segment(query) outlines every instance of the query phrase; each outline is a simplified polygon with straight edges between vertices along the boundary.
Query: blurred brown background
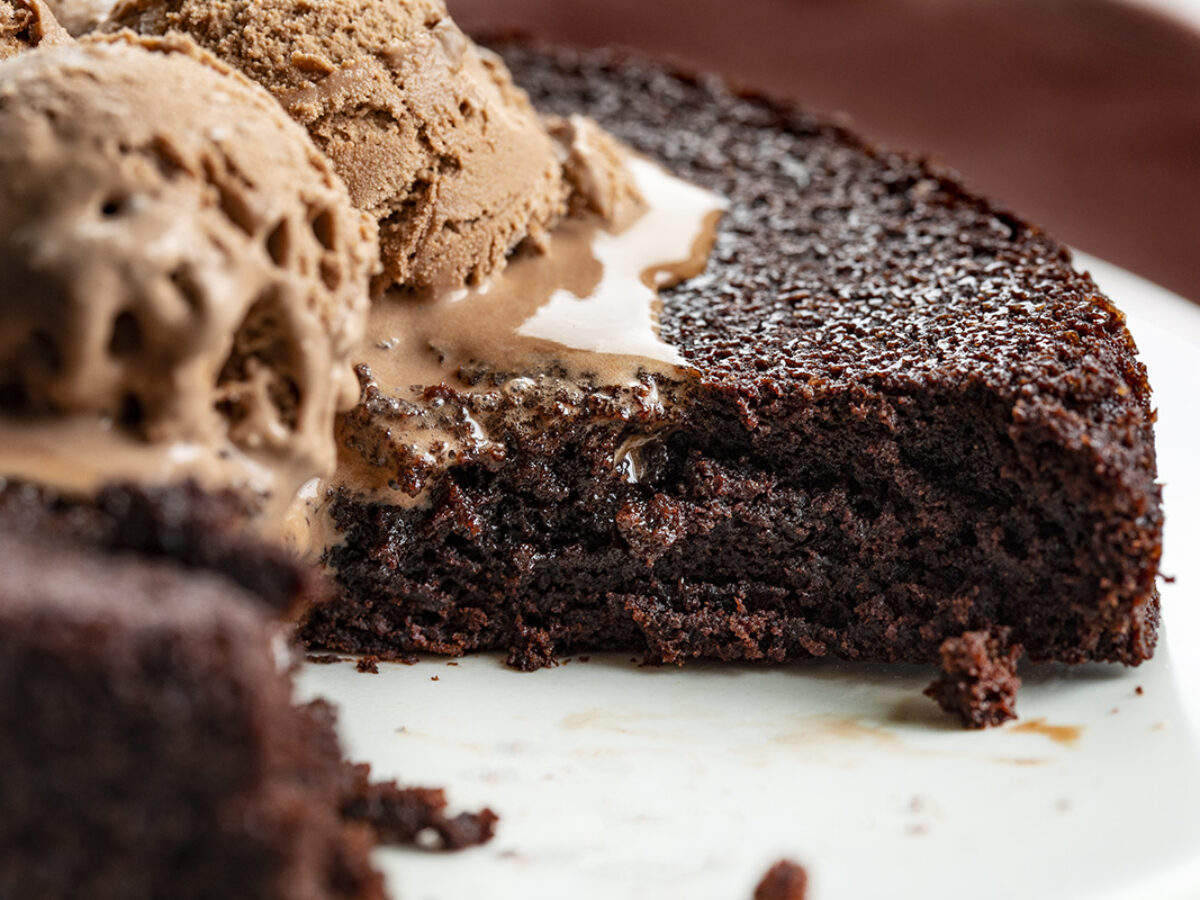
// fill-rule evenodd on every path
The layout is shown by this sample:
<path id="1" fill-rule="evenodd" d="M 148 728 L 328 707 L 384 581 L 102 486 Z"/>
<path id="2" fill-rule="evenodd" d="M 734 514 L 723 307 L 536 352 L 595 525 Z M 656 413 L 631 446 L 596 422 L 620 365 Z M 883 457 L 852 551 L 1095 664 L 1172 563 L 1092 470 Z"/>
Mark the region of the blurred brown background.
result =
<path id="1" fill-rule="evenodd" d="M 624 45 L 677 59 L 689 67 L 720 72 L 744 83 L 796 98 L 811 108 L 849 113 L 859 131 L 889 146 L 927 151 L 963 172 L 968 181 L 1075 246 L 1125 266 L 1200 303 L 1200 33 L 1145 9 L 1106 0 L 448 0 L 451 11 L 468 30 L 516 29 L 579 45 Z"/>

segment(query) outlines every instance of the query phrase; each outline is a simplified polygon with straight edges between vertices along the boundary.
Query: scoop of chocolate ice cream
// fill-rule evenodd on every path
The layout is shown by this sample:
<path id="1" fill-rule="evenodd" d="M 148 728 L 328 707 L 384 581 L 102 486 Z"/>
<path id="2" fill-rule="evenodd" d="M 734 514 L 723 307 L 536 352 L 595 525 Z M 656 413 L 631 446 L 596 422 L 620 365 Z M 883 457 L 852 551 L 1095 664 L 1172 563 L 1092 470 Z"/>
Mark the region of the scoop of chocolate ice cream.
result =
<path id="1" fill-rule="evenodd" d="M 273 473 L 271 491 L 290 496 L 301 481 L 333 468 L 335 412 L 356 400 L 358 388 L 348 357 L 362 336 L 370 275 L 378 267 L 374 223 L 353 207 L 344 184 L 305 134 L 260 87 L 231 71 L 182 37 L 144 41 L 130 35 L 81 41 L 15 57 L 0 65 L 0 428 L 0 475 L 38 476 L 39 459 L 21 459 L 16 437 L 72 420 L 97 430 L 70 449 L 86 465 L 118 465 L 118 454 L 98 450 L 101 435 L 121 434 L 136 446 L 155 448 L 182 472 L 204 460 L 245 456 L 247 470 Z"/>
<path id="2" fill-rule="evenodd" d="M 52 12 L 42 0 L 0 0 L 0 60 L 11 58 L 24 51 L 45 44 L 58 44 L 69 40 L 67 33 L 60 25 Z"/>
<path id="3" fill-rule="evenodd" d="M 46 0 L 46 4 L 53 12 L 61 24 L 70 34 L 78 36 L 93 30 L 106 19 L 114 5 L 112 0 Z"/>
<path id="4" fill-rule="evenodd" d="M 475 46 L 450 19 L 442 0 L 345 0 L 337 3 L 302 0 L 130 0 L 116 9 L 111 23 L 154 35 L 180 30 L 269 89 L 331 159 L 348 184 L 355 203 L 379 220 L 385 282 L 417 288 L 471 283 L 503 265 L 508 253 L 526 237 L 536 241 L 565 208 L 565 189 L 554 145 L 523 92 L 515 87 L 500 58 Z"/>
<path id="5" fill-rule="evenodd" d="M 589 118 L 577 114 L 565 118 L 553 116 L 545 118 L 547 129 L 559 145 L 563 174 L 569 189 L 569 212 L 576 216 L 586 213 L 594 214 L 618 232 L 644 211 L 645 201 L 628 166 L 629 150 Z"/>

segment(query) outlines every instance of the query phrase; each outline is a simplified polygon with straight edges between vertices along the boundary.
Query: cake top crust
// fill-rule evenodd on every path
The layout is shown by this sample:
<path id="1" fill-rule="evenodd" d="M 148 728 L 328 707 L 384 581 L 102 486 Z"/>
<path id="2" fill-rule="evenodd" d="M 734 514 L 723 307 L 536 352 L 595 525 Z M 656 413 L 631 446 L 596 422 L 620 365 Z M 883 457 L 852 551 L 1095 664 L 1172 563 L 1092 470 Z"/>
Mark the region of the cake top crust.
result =
<path id="1" fill-rule="evenodd" d="M 735 92 L 718 79 L 680 76 L 652 63 L 613 53 L 574 53 L 520 45 L 501 45 L 514 74 L 542 109 L 556 113 L 582 109 L 621 139 L 674 172 L 730 199 L 707 274 L 664 292 L 662 338 L 678 345 L 706 387 L 734 394 L 755 411 L 856 387 L 891 393 L 934 384 L 954 392 L 975 383 L 1012 397 L 1033 391 L 1072 407 L 1094 404 L 1100 419 L 1142 418 L 1149 412 L 1149 387 L 1122 315 L 1086 275 L 1073 269 L 1069 252 L 1045 233 L 965 189 L 954 176 L 919 158 L 874 148 L 835 124 L 760 96 Z"/>

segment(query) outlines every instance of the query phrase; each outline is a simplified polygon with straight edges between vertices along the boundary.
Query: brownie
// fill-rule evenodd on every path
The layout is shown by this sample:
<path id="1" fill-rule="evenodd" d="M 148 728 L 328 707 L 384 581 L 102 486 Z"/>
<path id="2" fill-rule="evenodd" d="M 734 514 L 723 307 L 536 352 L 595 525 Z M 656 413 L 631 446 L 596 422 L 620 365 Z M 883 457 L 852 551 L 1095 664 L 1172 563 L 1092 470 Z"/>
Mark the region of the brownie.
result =
<path id="1" fill-rule="evenodd" d="M 386 444 L 399 416 L 411 414 L 362 368 L 362 402 L 341 422 L 344 449 L 379 467 L 421 502 L 336 491 L 331 518 L 346 540 L 326 552 L 339 596 L 306 612 L 301 633 L 311 647 L 391 658 L 407 653 L 503 650 L 512 666 L 531 670 L 573 651 L 635 649 L 651 663 L 677 663 L 693 657 L 779 662 L 812 656 L 948 665 L 933 695 L 970 724 L 995 723 L 1012 714 L 1015 660 L 1138 663 L 1152 655 L 1159 618 L 1157 583 L 1162 524 L 1149 385 L 1122 315 L 1054 239 L 962 186 L 954 176 L 919 158 L 881 150 L 805 111 L 636 57 L 576 52 L 516 42 L 500 47 L 517 80 L 547 114 L 583 113 L 673 172 L 730 200 L 705 274 L 662 292 L 661 333 L 686 360 L 686 375 L 644 369 L 638 390 L 593 381 L 572 394 L 551 378 L 534 390 L 505 391 L 506 379 L 530 373 L 462 372 L 473 388 L 431 384 L 422 399 L 444 418 L 487 433 L 486 447 L 415 479 Z"/>

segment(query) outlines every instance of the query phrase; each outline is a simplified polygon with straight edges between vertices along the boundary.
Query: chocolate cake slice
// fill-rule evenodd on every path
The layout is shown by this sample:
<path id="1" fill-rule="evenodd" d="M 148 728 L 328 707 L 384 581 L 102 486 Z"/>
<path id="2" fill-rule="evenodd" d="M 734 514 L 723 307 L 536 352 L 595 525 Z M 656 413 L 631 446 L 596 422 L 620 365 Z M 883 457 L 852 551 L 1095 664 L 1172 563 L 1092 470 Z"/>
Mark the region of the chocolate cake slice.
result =
<path id="1" fill-rule="evenodd" d="M 0 897 L 181 898 L 251 897 L 284 900 L 364 900 L 385 897 L 383 881 L 368 859 L 377 842 L 411 842 L 428 829 L 447 850 L 490 839 L 496 818 L 490 811 L 449 817 L 443 792 L 372 783 L 368 766 L 351 766 L 342 755 L 330 706 L 294 703 L 286 634 L 277 618 L 300 602 L 314 602 L 311 573 L 280 551 L 236 528 L 238 503 L 231 495 L 209 495 L 190 485 L 151 489 L 113 486 L 94 502 L 62 499 L 34 486 L 9 484 L 0 489 L 0 723 L 0 809 Z"/>
<path id="2" fill-rule="evenodd" d="M 90 552 L 160 560 L 182 570 L 208 573 L 230 583 L 234 591 L 260 608 L 264 614 L 283 620 L 292 619 L 300 609 L 321 601 L 327 590 L 323 580 L 280 545 L 255 535 L 251 524 L 256 511 L 246 496 L 232 490 L 209 490 L 192 481 L 162 485 L 109 484 L 99 488 L 93 497 L 67 495 L 41 485 L 14 479 L 0 479 L 0 529 L 24 534 L 30 539 L 65 543 Z"/>
<path id="3" fill-rule="evenodd" d="M 382 881 L 367 859 L 374 840 L 366 826 L 348 826 L 339 813 L 344 768 L 337 740 L 327 724 L 292 703 L 289 680 L 278 670 L 271 649 L 272 632 L 250 599 L 216 576 L 183 571 L 166 563 L 93 554 L 9 534 L 0 534 L 0 680 L 6 700 L 2 709 L 3 820 L 0 826 L 0 896 L 35 898 L 244 897 L 382 898 Z"/>
<path id="4" fill-rule="evenodd" d="M 647 364 L 633 386 L 588 376 L 465 367 L 443 383 L 428 383 L 416 412 L 366 366 L 362 403 L 342 421 L 343 459 L 372 468 L 394 495 L 341 485 L 329 502 L 338 537 L 324 556 L 340 596 L 307 612 L 301 634 L 312 647 L 387 656 L 500 649 L 522 670 L 551 664 L 558 653 L 637 648 L 654 664 L 701 658 L 772 661 L 816 657 L 945 664 L 933 695 L 972 726 L 991 725 L 1012 716 L 1016 660 L 1138 663 L 1151 656 L 1156 639 L 1161 524 L 1149 386 L 1121 314 L 1053 239 L 919 159 L 874 148 L 844 130 L 803 111 L 639 59 L 517 44 L 501 47 L 516 79 L 546 114 L 583 113 L 673 173 L 729 199 L 706 272 L 662 293 L 661 336 L 684 360 L 675 372 Z M 435 466 L 396 439 L 411 416 L 431 413 L 455 449 Z"/>

